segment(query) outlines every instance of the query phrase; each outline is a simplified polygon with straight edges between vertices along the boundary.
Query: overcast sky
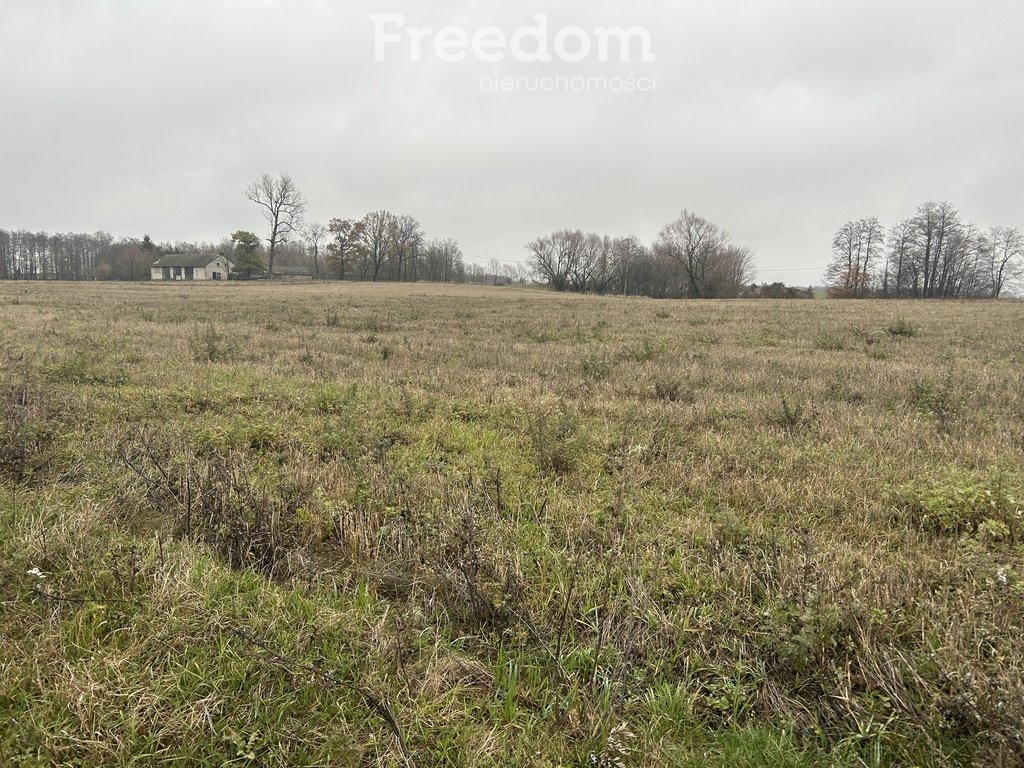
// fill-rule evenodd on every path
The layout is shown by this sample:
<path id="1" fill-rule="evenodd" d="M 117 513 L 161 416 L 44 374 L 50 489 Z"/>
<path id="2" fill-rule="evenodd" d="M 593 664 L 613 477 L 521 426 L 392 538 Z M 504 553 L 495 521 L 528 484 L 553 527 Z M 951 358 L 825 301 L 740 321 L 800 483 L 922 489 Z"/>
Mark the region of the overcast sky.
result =
<path id="1" fill-rule="evenodd" d="M 563 226 L 650 239 L 685 206 L 715 221 L 756 252 L 761 279 L 818 282 L 835 229 L 849 218 L 875 214 L 889 225 L 928 199 L 951 199 L 977 224 L 1024 226 L 1024 4 L 1018 0 L 773 0 L 490 2 L 271 0 L 0 0 L 0 227 L 53 231 L 96 231 L 166 240 L 218 240 L 238 228 L 261 230 L 260 213 L 240 195 L 243 185 L 264 172 L 289 171 L 309 199 L 309 218 L 356 217 L 375 207 L 415 215 L 430 236 L 454 236 L 473 259 L 523 260 L 526 241 Z M 383 43 L 384 62 L 376 62 L 374 14 L 404 14 L 406 27 L 500 28 L 508 37 L 547 13 L 550 43 L 562 28 L 639 27 L 649 31 L 655 62 L 645 62 L 637 45 L 630 62 L 602 62 L 596 50 L 582 62 L 525 63 L 480 61 L 470 49 L 459 64 L 441 61 L 427 37 L 421 62 L 413 62 L 408 41 Z M 615 76 L 655 77 L 650 92 L 491 92 L 481 88 L 481 77 Z"/>

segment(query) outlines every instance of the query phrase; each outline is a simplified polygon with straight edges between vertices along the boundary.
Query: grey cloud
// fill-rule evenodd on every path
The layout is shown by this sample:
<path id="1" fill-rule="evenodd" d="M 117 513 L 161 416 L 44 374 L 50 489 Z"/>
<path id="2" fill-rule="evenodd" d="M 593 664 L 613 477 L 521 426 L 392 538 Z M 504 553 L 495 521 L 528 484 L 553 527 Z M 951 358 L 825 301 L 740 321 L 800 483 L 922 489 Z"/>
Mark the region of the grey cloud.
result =
<path id="1" fill-rule="evenodd" d="M 522 259 L 524 241 L 557 227 L 572 226 L 650 238 L 684 206 L 701 211 L 755 249 L 762 269 L 814 267 L 824 263 L 833 231 L 848 218 L 874 214 L 891 223 L 928 198 L 949 198 L 980 224 L 1024 225 L 1019 188 L 1024 162 L 1018 137 L 1024 125 L 1021 91 L 1023 4 L 1006 0 L 907 2 L 860 1 L 563 3 L 414 2 L 153 2 L 0 0 L 0 171 L 0 226 L 52 230 L 97 230 L 167 239 L 219 239 L 236 227 L 259 227 L 259 214 L 241 198 L 240 187 L 263 171 L 288 170 L 308 195 L 311 215 L 323 220 L 383 206 L 419 217 L 430 234 L 456 236 L 478 258 Z M 384 63 L 373 62 L 371 12 L 405 12 L 409 24 L 516 27 L 536 13 L 550 13 L 552 26 L 646 26 L 652 35 L 657 63 L 531 65 L 408 61 L 396 46 Z M 491 74 L 620 74 L 651 70 L 658 74 L 655 94 L 505 94 L 480 92 L 479 78 Z M 816 272 L 763 273 L 799 282 L 817 278 Z"/>

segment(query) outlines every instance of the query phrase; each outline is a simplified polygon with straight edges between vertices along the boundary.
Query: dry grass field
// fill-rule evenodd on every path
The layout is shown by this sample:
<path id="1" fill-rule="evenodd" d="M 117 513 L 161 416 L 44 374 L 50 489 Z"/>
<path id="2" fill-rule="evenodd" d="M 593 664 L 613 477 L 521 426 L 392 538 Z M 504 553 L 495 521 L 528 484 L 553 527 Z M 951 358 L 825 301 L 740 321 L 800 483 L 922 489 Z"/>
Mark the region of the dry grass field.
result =
<path id="1" fill-rule="evenodd" d="M 117 285 L 0 283 L 0 765 L 762 766 L 1014 765 L 1024 753 L 1024 482 L 1024 304 L 1018 302 L 660 301 L 561 295 L 526 289 L 412 285 Z"/>

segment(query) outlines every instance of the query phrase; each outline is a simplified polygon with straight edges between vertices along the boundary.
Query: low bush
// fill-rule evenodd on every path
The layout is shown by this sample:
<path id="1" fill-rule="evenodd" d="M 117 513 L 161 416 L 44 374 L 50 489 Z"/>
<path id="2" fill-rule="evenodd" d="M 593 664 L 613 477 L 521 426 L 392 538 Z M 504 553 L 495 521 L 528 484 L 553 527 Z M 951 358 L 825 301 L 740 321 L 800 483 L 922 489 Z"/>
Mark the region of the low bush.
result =
<path id="1" fill-rule="evenodd" d="M 584 377 L 593 380 L 599 380 L 607 378 L 611 375 L 613 368 L 613 363 L 605 357 L 597 354 L 588 354 L 581 358 L 580 363 L 580 370 Z"/>
<path id="2" fill-rule="evenodd" d="M 645 338 L 636 345 L 628 350 L 625 355 L 626 358 L 641 363 L 649 361 L 658 356 L 661 352 L 661 346 L 652 342 L 650 338 Z"/>
<path id="3" fill-rule="evenodd" d="M 529 431 L 535 459 L 538 469 L 547 474 L 562 475 L 569 473 L 576 467 L 586 447 L 581 433 L 578 419 L 563 408 L 555 408 L 541 411 L 530 420 Z"/>
<path id="4" fill-rule="evenodd" d="M 782 398 L 780 407 L 768 415 L 768 423 L 792 431 L 809 425 L 813 420 L 813 413 L 809 413 L 801 404 L 791 405 L 786 398 Z"/>
<path id="5" fill-rule="evenodd" d="M 122 462 L 142 483 L 153 512 L 167 520 L 175 537 L 205 543 L 233 569 L 250 569 L 270 577 L 280 576 L 290 553 L 298 548 L 300 537 L 300 513 L 313 491 L 296 482 L 278 483 L 271 491 L 256 483 L 257 471 L 251 460 L 242 452 L 219 453 L 195 451 L 186 446 L 177 448 L 147 437 L 127 441 L 120 451 Z"/>
<path id="6" fill-rule="evenodd" d="M 678 380 L 670 379 L 660 379 L 654 382 L 654 394 L 657 399 L 670 403 L 683 402 L 689 403 L 694 401 L 694 395 L 691 391 L 684 389 L 682 385 Z"/>
<path id="7" fill-rule="evenodd" d="M 17 485 L 27 481 L 40 472 L 49 462 L 52 456 L 51 448 L 55 438 L 58 415 L 52 403 L 39 391 L 16 385 L 0 389 L 0 478 L 5 478 Z"/>
<path id="8" fill-rule="evenodd" d="M 128 383 L 129 379 L 123 360 L 107 354 L 101 346 L 94 348 L 81 348 L 49 365 L 44 368 L 45 379 L 54 384 L 91 385 L 122 386 Z"/>
<path id="9" fill-rule="evenodd" d="M 830 332 L 821 334 L 816 338 L 815 343 L 816 348 L 827 351 L 843 351 L 846 347 L 846 339 L 840 334 Z"/>
<path id="10" fill-rule="evenodd" d="M 897 492 L 904 511 L 916 522 L 928 531 L 944 534 L 967 534 L 991 543 L 1004 542 L 1015 544 L 1020 540 L 1022 521 L 1024 517 L 1024 484 L 1019 476 L 994 467 L 984 472 L 949 471 L 935 479 L 929 478 L 921 479 L 903 486 Z"/>
<path id="11" fill-rule="evenodd" d="M 947 428 L 952 419 L 962 412 L 966 404 L 966 399 L 961 395 L 957 393 L 952 375 L 948 374 L 942 383 L 927 378 L 915 379 L 910 385 L 910 401 L 920 413 L 934 416 L 942 429 Z"/>
<path id="12" fill-rule="evenodd" d="M 189 343 L 195 362 L 230 362 L 237 359 L 239 351 L 237 342 L 232 338 L 217 331 L 212 322 L 202 330 L 197 330 L 193 335 Z"/>
<path id="13" fill-rule="evenodd" d="M 897 318 L 894 322 L 889 325 L 886 330 L 891 336 L 902 337 L 912 337 L 918 335 L 918 327 L 903 318 Z"/>

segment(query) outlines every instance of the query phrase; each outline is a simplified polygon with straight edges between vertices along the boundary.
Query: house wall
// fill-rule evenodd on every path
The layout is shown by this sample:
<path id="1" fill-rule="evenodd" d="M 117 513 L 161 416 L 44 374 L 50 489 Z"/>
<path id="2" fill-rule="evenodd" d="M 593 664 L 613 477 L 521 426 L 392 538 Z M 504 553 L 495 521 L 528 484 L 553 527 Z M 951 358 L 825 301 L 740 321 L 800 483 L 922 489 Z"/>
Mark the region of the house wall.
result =
<path id="1" fill-rule="evenodd" d="M 201 279 L 214 280 L 214 273 L 218 273 L 221 280 L 227 281 L 230 270 L 230 265 L 228 261 L 225 257 L 219 257 L 202 269 L 204 277 Z M 200 279 L 198 276 L 196 279 Z"/>
<path id="2" fill-rule="evenodd" d="M 193 267 L 193 281 L 205 281 L 214 279 L 214 272 L 220 275 L 220 280 L 227 280 L 230 269 L 230 265 L 226 258 L 219 257 L 204 267 Z M 151 267 L 151 280 L 164 280 L 163 273 L 163 267 Z M 184 274 L 186 269 L 182 268 L 182 278 L 175 278 L 173 275 L 175 268 L 171 267 L 171 280 L 185 281 Z"/>

